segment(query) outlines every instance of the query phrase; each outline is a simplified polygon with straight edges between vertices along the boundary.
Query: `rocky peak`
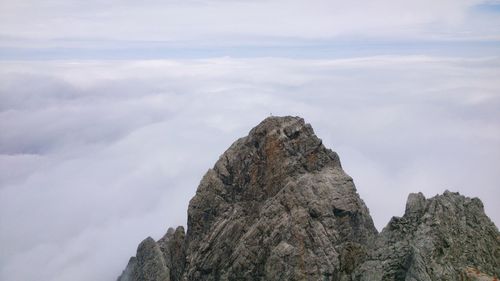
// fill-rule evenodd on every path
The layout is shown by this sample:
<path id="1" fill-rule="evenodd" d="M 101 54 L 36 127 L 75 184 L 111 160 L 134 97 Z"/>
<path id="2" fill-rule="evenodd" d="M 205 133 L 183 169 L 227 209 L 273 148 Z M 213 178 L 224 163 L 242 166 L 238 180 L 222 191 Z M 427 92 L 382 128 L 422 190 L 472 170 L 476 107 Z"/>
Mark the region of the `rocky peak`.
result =
<path id="1" fill-rule="evenodd" d="M 321 140 L 317 138 L 311 126 L 305 123 L 302 118 L 287 116 L 289 117 L 268 117 L 257 126 L 251 130 L 248 136 L 238 140 L 221 156 L 213 168 L 214 176 L 218 177 L 226 187 L 231 187 L 220 194 L 227 200 L 241 201 L 252 200 L 264 200 L 276 194 L 287 183 L 282 180 L 293 174 L 297 174 L 318 171 L 325 167 L 340 168 L 340 162 L 336 153 L 324 147 Z"/>
<path id="2" fill-rule="evenodd" d="M 389 223 L 379 235 L 374 246 L 370 249 L 367 261 L 357 269 L 355 280 L 365 281 L 380 280 L 404 280 L 408 281 L 427 280 L 476 280 L 469 268 L 475 268 L 478 272 L 487 273 L 493 276 L 500 276 L 500 236 L 497 228 L 485 214 L 482 202 L 477 198 L 469 198 L 453 192 L 445 191 L 444 194 L 427 199 L 421 193 L 409 195 L 404 217 L 393 217 Z"/>
<path id="3" fill-rule="evenodd" d="M 188 212 L 188 243 L 187 260 L 189 267 L 185 276 L 190 280 L 206 280 L 231 279 L 250 280 L 265 279 L 278 274 L 284 279 L 331 277 L 343 271 L 339 257 L 341 251 L 363 251 L 364 245 L 374 238 L 376 232 L 367 208 L 357 194 L 352 180 L 342 169 L 337 154 L 323 146 L 322 141 L 316 137 L 311 126 L 298 117 L 269 117 L 251 130 L 248 136 L 238 140 L 220 157 L 213 169 L 209 170 L 202 180 L 195 196 L 190 202 Z M 226 250 L 215 252 L 208 251 L 214 248 Z M 302 264 L 301 268 L 295 267 Z"/>
<path id="4" fill-rule="evenodd" d="M 324 146 L 311 127 L 300 117 L 268 117 L 250 131 L 248 135 L 234 142 L 202 179 L 195 195 L 189 202 L 187 232 L 181 227 L 168 230 L 165 236 L 158 241 L 148 238 L 139 245 L 137 256 L 132 258 L 119 281 L 159 280 L 165 281 L 230 280 L 326 280 L 359 281 L 403 280 L 407 281 L 428 280 L 469 280 L 471 276 L 499 276 L 500 243 L 498 230 L 484 213 L 480 199 L 472 199 L 450 192 L 428 199 L 421 193 L 409 194 L 404 217 L 394 217 L 382 232 L 378 235 L 367 208 L 357 193 L 352 179 L 343 171 L 338 155 Z M 482 275 L 472 274 L 471 267 Z"/>

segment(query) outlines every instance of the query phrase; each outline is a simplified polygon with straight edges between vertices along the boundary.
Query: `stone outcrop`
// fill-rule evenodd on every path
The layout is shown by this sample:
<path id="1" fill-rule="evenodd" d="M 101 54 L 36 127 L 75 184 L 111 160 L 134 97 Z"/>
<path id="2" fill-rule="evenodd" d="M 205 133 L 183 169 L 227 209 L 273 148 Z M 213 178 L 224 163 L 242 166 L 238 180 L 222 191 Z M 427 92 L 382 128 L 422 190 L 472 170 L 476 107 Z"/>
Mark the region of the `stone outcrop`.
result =
<path id="1" fill-rule="evenodd" d="M 409 195 L 404 216 L 400 218 L 394 217 L 380 234 L 376 242 L 370 251 L 366 261 L 356 270 L 354 279 L 361 281 L 394 280 L 416 281 L 421 280 L 469 280 L 467 268 L 472 267 L 479 271 L 500 277 L 500 238 L 498 230 L 485 214 L 481 201 L 476 198 L 471 199 L 458 194 L 447 191 L 443 194 L 427 199 L 421 193 Z"/>
<path id="2" fill-rule="evenodd" d="M 125 270 L 118 279 L 118 281 L 176 281 L 181 280 L 185 264 L 185 244 L 185 232 L 183 227 L 179 226 L 176 230 L 170 228 L 162 239 L 156 242 L 153 238 L 149 237 L 139 244 L 136 257 L 132 257 L 129 261 Z"/>
<path id="3" fill-rule="evenodd" d="M 360 281 L 395 280 L 472 280 L 470 267 L 487 276 L 499 276 L 500 243 L 498 230 L 485 214 L 480 199 L 472 199 L 450 192 L 427 200 L 422 194 L 410 194 L 403 218 L 394 218 L 381 233 L 377 234 L 368 210 L 358 195 L 352 179 L 342 169 L 338 155 L 324 146 L 311 127 L 298 117 L 270 117 L 250 131 L 249 135 L 236 141 L 204 176 L 188 208 L 187 233 L 182 227 L 171 229 L 158 242 L 149 237 L 139 245 L 136 257 L 131 258 L 119 281 L 255 280 L 356 280 Z"/>

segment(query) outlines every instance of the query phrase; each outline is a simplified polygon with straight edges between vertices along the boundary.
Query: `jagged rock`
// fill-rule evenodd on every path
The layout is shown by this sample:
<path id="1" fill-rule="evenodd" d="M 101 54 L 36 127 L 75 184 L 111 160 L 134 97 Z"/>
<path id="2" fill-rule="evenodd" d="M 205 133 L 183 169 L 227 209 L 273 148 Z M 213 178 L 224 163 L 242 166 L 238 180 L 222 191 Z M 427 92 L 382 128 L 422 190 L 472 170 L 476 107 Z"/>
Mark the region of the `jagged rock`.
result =
<path id="1" fill-rule="evenodd" d="M 170 281 L 170 272 L 165 262 L 165 260 L 158 244 L 150 236 L 140 243 L 137 252 L 136 258 L 131 258 L 127 267 L 117 281 Z"/>
<path id="2" fill-rule="evenodd" d="M 342 169 L 336 153 L 324 147 L 321 140 L 316 137 L 310 125 L 304 123 L 303 119 L 292 117 L 273 117 L 265 120 L 250 132 L 248 136 L 237 141 L 221 156 L 213 169 L 209 170 L 202 180 L 195 196 L 190 203 L 188 211 L 188 240 L 186 280 L 309 280 L 329 280 L 350 274 L 353 266 L 341 263 L 341 253 L 346 253 L 354 263 L 359 263 L 364 256 L 365 246 L 376 236 L 376 230 L 366 207 L 356 192 L 352 179 Z"/>
<path id="3" fill-rule="evenodd" d="M 160 248 L 164 255 L 165 262 L 170 271 L 170 281 L 177 281 L 181 280 L 184 270 L 186 257 L 186 253 L 185 232 L 183 227 L 179 226 L 174 232 L 174 228 L 169 228 L 166 235 L 158 241 Z"/>
<path id="4" fill-rule="evenodd" d="M 480 200 L 467 198 L 450 192 L 427 200 L 422 193 L 410 194 L 403 218 L 393 218 L 386 228 L 378 235 L 367 208 L 358 195 L 352 179 L 343 171 L 337 154 L 323 146 L 322 141 L 315 135 L 311 126 L 298 117 L 270 117 L 250 131 L 249 135 L 236 141 L 204 176 L 188 208 L 188 226 L 186 235 L 183 228 L 171 229 L 157 242 L 150 238 L 140 243 L 136 258 L 131 258 L 119 281 L 271 280 L 408 281 L 455 280 L 480 280 L 467 269 L 471 266 L 484 274 L 478 277 L 500 275 L 500 238 L 498 230 L 485 214 Z"/>
<path id="5" fill-rule="evenodd" d="M 148 237 L 139 244 L 136 257 L 131 258 L 126 268 L 118 279 L 118 281 L 176 281 L 180 280 L 184 270 L 185 260 L 185 235 L 183 226 L 179 226 L 176 230 L 170 228 L 162 239 L 155 243 L 154 238 Z"/>
<path id="6" fill-rule="evenodd" d="M 410 194 L 404 216 L 400 218 L 394 217 L 380 234 L 369 255 L 367 261 L 356 270 L 355 280 L 364 281 L 395 280 L 417 281 L 424 280 L 464 280 L 463 269 L 470 266 L 490 275 L 500 276 L 500 236 L 496 227 L 485 214 L 481 201 L 476 198 L 468 198 L 458 194 L 446 191 L 445 193 L 426 200 L 422 194 Z"/>

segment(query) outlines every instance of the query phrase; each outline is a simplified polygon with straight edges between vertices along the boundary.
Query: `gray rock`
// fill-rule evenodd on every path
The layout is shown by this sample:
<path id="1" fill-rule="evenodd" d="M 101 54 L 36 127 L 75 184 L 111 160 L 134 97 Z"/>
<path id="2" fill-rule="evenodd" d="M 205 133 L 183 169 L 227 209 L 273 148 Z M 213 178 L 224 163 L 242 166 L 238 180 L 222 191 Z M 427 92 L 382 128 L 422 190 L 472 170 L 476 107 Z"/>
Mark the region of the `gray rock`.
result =
<path id="1" fill-rule="evenodd" d="M 180 280 L 184 270 L 185 262 L 185 235 L 183 226 L 179 226 L 176 230 L 170 228 L 162 239 L 156 242 L 150 237 L 146 238 L 138 247 L 136 257 L 131 258 L 126 268 L 117 280 L 120 281 L 176 281 Z"/>
<path id="2" fill-rule="evenodd" d="M 458 194 L 447 191 L 443 194 L 426 200 L 422 194 L 410 194 L 404 216 L 400 218 L 394 217 L 380 234 L 366 261 L 355 272 L 353 279 L 363 281 L 396 280 L 416 281 L 435 280 L 469 280 L 463 275 L 467 268 L 472 267 L 483 273 L 493 276 L 500 276 L 500 236 L 497 228 L 485 214 L 481 201 L 476 198 L 468 198 Z"/>
<path id="3" fill-rule="evenodd" d="M 421 193 L 410 194 L 403 218 L 393 218 L 386 228 L 378 235 L 367 208 L 357 193 L 352 179 L 342 169 L 338 155 L 324 146 L 311 127 L 298 117 L 269 117 L 251 130 L 249 135 L 236 141 L 206 173 L 189 205 L 187 234 L 182 227 L 170 230 L 157 242 L 150 238 L 142 242 L 135 258 L 131 258 L 119 281 L 160 280 L 164 281 L 231 280 L 324 280 L 357 281 L 400 280 L 410 281 L 443 280 L 484 280 L 470 278 L 499 275 L 500 241 L 498 230 L 484 213 L 480 199 L 472 199 L 450 192 L 427 200 Z"/>
<path id="4" fill-rule="evenodd" d="M 300 118 L 292 117 L 270 117 L 249 132 L 248 136 L 237 141 L 222 155 L 213 168 L 207 172 L 189 206 L 188 213 L 188 240 L 186 280 L 319 280 L 330 280 L 349 275 L 353 268 L 352 264 L 360 263 L 364 256 L 366 245 L 373 240 L 377 232 L 365 205 L 356 192 L 352 179 L 343 171 L 336 153 L 324 147 L 321 140 L 315 136 L 313 129 Z M 349 264 L 341 262 L 342 254 L 349 257 Z"/>
<path id="5" fill-rule="evenodd" d="M 136 258 L 131 258 L 127 267 L 117 281 L 170 281 L 170 271 L 166 264 L 163 254 L 158 245 L 150 236 L 143 241 L 139 245 Z"/>
<path id="6" fill-rule="evenodd" d="M 181 280 L 183 272 L 185 267 L 186 253 L 185 232 L 183 227 L 179 226 L 174 232 L 174 228 L 169 228 L 166 235 L 157 242 L 164 256 L 166 266 L 170 269 L 170 281 L 177 281 Z"/>

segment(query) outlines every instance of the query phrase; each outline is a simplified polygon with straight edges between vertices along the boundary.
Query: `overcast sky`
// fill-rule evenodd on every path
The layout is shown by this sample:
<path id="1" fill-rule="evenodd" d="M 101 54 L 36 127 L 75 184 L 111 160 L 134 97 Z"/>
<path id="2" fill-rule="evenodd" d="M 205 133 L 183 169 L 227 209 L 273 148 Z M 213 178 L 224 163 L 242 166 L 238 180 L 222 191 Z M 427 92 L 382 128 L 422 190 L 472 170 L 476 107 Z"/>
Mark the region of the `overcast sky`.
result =
<path id="1" fill-rule="evenodd" d="M 396 0 L 345 1 L 337 0 L 155 0 L 136 1 L 128 0 L 87 1 L 65 0 L 0 0 L 0 59 L 92 58 L 146 58 L 150 59 L 179 57 L 244 56 L 289 56 L 303 57 L 388 54 L 396 52 L 463 54 L 496 54 L 500 37 L 500 5 L 498 0 L 423 0 L 416 1 Z"/>
<path id="2" fill-rule="evenodd" d="M 326 146 L 338 152 L 345 170 L 352 176 L 380 231 L 392 216 L 402 216 L 408 193 L 421 191 L 428 197 L 450 190 L 481 199 L 491 220 L 500 225 L 500 83 L 500 1 L 441 0 L 437 1 L 350 1 L 240 0 L 126 1 L 0 0 L 0 249 L 0 281 L 44 281 L 115 280 L 142 239 L 149 236 L 159 239 L 169 226 L 186 225 L 188 203 L 204 173 L 232 143 L 269 115 L 299 115 L 311 124 Z"/>

